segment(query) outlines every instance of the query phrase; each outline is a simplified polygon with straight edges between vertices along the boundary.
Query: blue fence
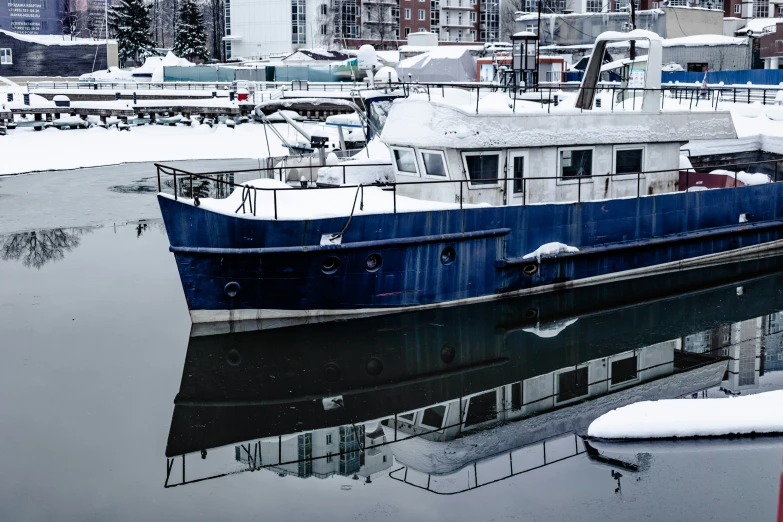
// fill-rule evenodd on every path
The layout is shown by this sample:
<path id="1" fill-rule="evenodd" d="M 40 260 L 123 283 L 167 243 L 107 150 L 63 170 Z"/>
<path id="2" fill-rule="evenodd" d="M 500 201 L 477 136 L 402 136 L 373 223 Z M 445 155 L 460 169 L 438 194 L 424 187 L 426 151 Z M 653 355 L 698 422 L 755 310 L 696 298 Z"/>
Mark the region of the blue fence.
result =
<path id="1" fill-rule="evenodd" d="M 749 82 L 758 85 L 777 85 L 783 81 L 783 70 L 777 69 L 751 69 L 747 70 L 717 71 L 707 73 L 707 82 L 712 84 L 723 82 L 727 85 L 734 84 L 745 84 Z M 662 83 L 674 82 L 687 83 L 693 83 L 697 82 L 701 83 L 704 77 L 704 73 L 698 72 L 675 72 L 673 73 L 662 73 Z"/>
<path id="2" fill-rule="evenodd" d="M 751 69 L 747 70 L 717 71 L 707 73 L 707 82 L 711 84 L 716 84 L 722 82 L 727 85 L 736 84 L 745 84 L 750 82 L 756 85 L 777 85 L 783 82 L 783 69 Z M 702 83 L 705 74 L 701 72 L 664 72 L 662 75 L 662 83 L 665 84 L 678 82 L 681 83 Z M 569 82 L 574 81 L 581 81 L 583 72 L 567 72 L 565 81 Z"/>

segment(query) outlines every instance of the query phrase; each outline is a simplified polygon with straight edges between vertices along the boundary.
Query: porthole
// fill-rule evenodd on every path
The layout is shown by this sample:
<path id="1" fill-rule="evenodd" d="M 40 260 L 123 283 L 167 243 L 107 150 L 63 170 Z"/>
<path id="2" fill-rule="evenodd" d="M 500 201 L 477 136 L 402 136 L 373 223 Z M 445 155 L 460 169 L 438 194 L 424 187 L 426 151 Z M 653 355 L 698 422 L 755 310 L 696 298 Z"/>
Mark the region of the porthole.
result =
<path id="1" fill-rule="evenodd" d="M 340 259 L 334 256 L 331 256 L 327 258 L 322 262 L 321 271 L 325 274 L 330 275 L 336 273 L 340 266 Z"/>
<path id="2" fill-rule="evenodd" d="M 375 253 L 368 256 L 365 262 L 366 270 L 369 272 L 375 272 L 381 267 L 382 263 L 382 258 L 380 254 Z"/>
<path id="3" fill-rule="evenodd" d="M 456 350 L 454 346 L 449 343 L 443 344 L 440 354 L 441 360 L 445 363 L 450 363 L 454 361 L 456 357 Z"/>
<path id="4" fill-rule="evenodd" d="M 228 282 L 224 287 L 224 291 L 226 295 L 233 298 L 237 295 L 241 288 L 238 282 Z"/>
<path id="5" fill-rule="evenodd" d="M 373 376 L 376 376 L 381 374 L 383 370 L 383 365 L 381 360 L 376 357 L 371 357 L 367 363 L 366 367 L 367 373 Z"/>
<path id="6" fill-rule="evenodd" d="M 443 265 L 449 265 L 453 263 L 456 259 L 456 253 L 453 247 L 445 247 L 441 253 L 441 261 Z"/>
<path id="7" fill-rule="evenodd" d="M 234 366 L 238 366 L 241 362 L 242 358 L 240 353 L 236 349 L 232 348 L 226 354 L 226 360 L 229 365 Z"/>
<path id="8" fill-rule="evenodd" d="M 524 265 L 523 269 L 523 273 L 526 275 L 531 276 L 535 275 L 538 271 L 538 265 L 533 263 L 525 265 Z"/>
<path id="9" fill-rule="evenodd" d="M 331 362 L 326 364 L 323 371 L 323 377 L 329 382 L 334 382 L 338 381 L 341 377 L 341 369 L 335 362 Z"/>

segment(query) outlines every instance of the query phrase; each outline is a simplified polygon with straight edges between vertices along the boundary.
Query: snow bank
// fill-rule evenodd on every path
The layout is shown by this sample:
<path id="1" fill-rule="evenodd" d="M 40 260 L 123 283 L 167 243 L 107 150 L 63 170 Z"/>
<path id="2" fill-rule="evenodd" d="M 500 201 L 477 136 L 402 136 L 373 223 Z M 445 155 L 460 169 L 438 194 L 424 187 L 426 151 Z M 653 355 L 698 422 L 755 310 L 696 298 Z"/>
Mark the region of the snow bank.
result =
<path id="1" fill-rule="evenodd" d="M 50 46 L 54 45 L 59 46 L 94 45 L 105 45 L 106 40 L 97 40 L 90 38 L 74 38 L 64 35 L 36 35 L 22 34 L 0 29 L 0 33 L 17 40 L 42 45 Z M 109 40 L 110 43 L 116 43 L 116 40 Z"/>
<path id="2" fill-rule="evenodd" d="M 608 412 L 591 423 L 588 429 L 588 436 L 603 438 L 660 438 L 717 436 L 751 434 L 783 433 L 783 389 L 753 395 L 718 399 L 698 399 L 694 400 L 678 399 L 639 402 Z"/>
<path id="3" fill-rule="evenodd" d="M 534 251 L 523 256 L 523 259 L 530 259 L 535 258 L 539 263 L 542 256 L 553 256 L 560 253 L 579 252 L 578 248 L 557 242 L 551 242 L 540 246 L 540 247 Z"/>
<path id="4" fill-rule="evenodd" d="M 771 179 L 768 175 L 760 173 L 749 173 L 742 171 L 736 173 L 722 169 L 715 169 L 710 172 L 710 174 L 724 175 L 736 179 L 746 185 L 754 185 L 771 183 Z"/>
<path id="5" fill-rule="evenodd" d="M 353 216 L 394 212 L 394 196 L 392 191 L 376 186 L 367 186 L 357 195 L 357 187 L 326 189 L 294 189 L 285 183 L 269 179 L 259 179 L 246 182 L 243 186 L 264 189 L 250 195 L 257 205 L 255 217 L 250 211 L 246 202 L 247 213 L 236 214 L 236 209 L 242 205 L 242 188 L 236 188 L 229 197 L 222 199 L 205 198 L 200 200 L 200 208 L 221 214 L 256 219 L 274 219 L 274 195 L 272 189 L 276 189 L 277 214 L 278 220 L 292 220 L 317 219 L 350 216 L 353 209 Z M 422 200 L 396 195 L 396 212 L 416 212 L 438 210 L 460 209 L 459 203 L 445 203 Z M 485 205 L 463 205 L 463 208 L 474 208 Z M 190 201 L 181 197 L 180 201 Z"/>

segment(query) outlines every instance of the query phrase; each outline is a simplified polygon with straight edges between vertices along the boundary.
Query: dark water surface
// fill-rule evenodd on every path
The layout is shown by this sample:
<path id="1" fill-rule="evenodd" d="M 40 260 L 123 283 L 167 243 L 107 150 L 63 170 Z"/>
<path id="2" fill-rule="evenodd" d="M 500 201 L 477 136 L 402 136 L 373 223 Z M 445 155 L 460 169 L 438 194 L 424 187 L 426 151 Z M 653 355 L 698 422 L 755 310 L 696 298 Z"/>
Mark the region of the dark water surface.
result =
<path id="1" fill-rule="evenodd" d="M 783 438 L 618 443 L 593 442 L 598 457 L 591 459 L 581 438 L 592 419 L 612 408 L 642 399 L 720 397 L 783 388 L 783 275 L 775 271 L 780 259 L 757 263 L 744 271 L 722 267 L 689 276 L 689 281 L 672 276 L 647 284 L 569 296 L 532 298 L 347 322 L 217 335 L 191 328 L 175 264 L 160 222 L 110 227 L 47 230 L 0 236 L 0 441 L 0 520 L 466 520 L 481 521 L 774 520 L 783 461 Z M 630 287 L 640 295 L 657 289 L 700 284 L 700 277 L 712 285 L 701 292 L 629 305 Z"/>

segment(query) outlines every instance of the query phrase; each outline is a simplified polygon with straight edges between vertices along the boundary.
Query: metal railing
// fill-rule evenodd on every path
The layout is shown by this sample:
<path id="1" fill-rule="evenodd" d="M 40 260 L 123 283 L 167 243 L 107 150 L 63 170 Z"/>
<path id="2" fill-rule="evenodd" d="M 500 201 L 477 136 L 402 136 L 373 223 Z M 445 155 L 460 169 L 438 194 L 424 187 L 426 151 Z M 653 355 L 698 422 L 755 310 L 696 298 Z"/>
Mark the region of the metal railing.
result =
<path id="1" fill-rule="evenodd" d="M 157 169 L 158 191 L 162 193 L 163 185 L 161 175 L 172 175 L 173 181 L 174 200 L 178 200 L 181 192 L 190 196 L 198 207 L 198 197 L 193 194 L 193 180 L 208 180 L 220 186 L 243 190 L 242 203 L 235 212 L 249 213 L 256 217 L 258 211 L 257 200 L 258 192 L 272 192 L 272 198 L 274 220 L 278 219 L 277 191 L 282 190 L 323 190 L 352 188 L 357 189 L 357 197 L 361 194 L 363 207 L 363 187 L 379 187 L 392 192 L 393 202 L 393 213 L 397 214 L 397 187 L 420 185 L 458 185 L 459 193 L 459 210 L 464 210 L 466 183 L 468 189 L 497 188 L 505 190 L 509 183 L 517 181 L 521 183 L 521 206 L 528 205 L 528 182 L 545 181 L 565 182 L 569 185 L 576 185 L 576 203 L 582 203 L 582 185 L 592 184 L 593 180 L 605 178 L 620 178 L 619 181 L 636 181 L 636 198 L 646 196 L 641 189 L 642 178 L 650 174 L 678 173 L 685 176 L 685 187 L 681 187 L 680 191 L 691 189 L 690 174 L 707 174 L 694 168 L 684 169 L 667 169 L 644 171 L 633 173 L 611 173 L 569 177 L 551 176 L 502 177 L 486 179 L 442 180 L 424 179 L 417 181 L 378 182 L 373 184 L 346 185 L 347 174 L 350 169 L 365 169 L 369 167 L 391 167 L 392 163 L 363 164 L 353 165 L 315 166 L 306 168 L 342 169 L 343 185 L 312 187 L 310 183 L 305 186 L 290 186 L 287 189 L 256 187 L 219 178 L 229 174 L 258 173 L 260 179 L 277 179 L 281 182 L 286 182 L 285 173 L 289 167 L 285 166 L 263 168 L 195 173 L 162 164 L 154 163 Z M 712 165 L 703 167 L 710 170 L 721 169 L 730 170 L 746 169 L 752 165 L 761 165 L 772 166 L 775 171 L 770 181 L 778 183 L 778 163 L 783 160 L 765 160 L 761 161 Z M 739 176 L 735 171 L 733 178 L 733 187 L 722 188 L 738 188 Z M 631 195 L 622 197 L 635 197 Z"/>

